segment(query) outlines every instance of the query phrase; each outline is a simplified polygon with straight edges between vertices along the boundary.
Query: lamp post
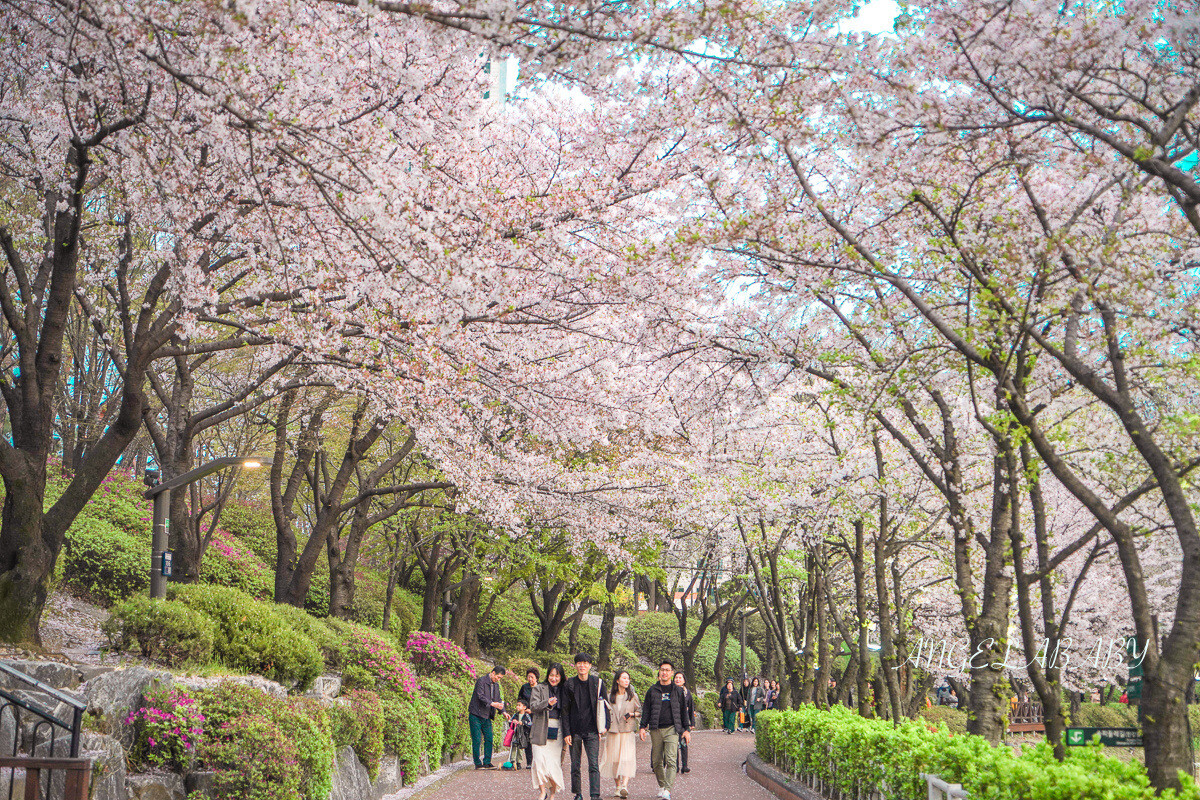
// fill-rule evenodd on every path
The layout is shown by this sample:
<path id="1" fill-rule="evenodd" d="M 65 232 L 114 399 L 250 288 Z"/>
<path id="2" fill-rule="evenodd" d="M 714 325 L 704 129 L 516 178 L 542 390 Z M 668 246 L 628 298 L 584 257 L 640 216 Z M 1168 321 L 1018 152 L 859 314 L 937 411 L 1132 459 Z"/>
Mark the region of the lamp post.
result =
<path id="1" fill-rule="evenodd" d="M 273 464 L 271 458 L 251 457 L 221 457 L 165 482 L 159 482 L 159 470 L 147 470 L 144 481 L 148 487 L 144 497 L 153 501 L 152 556 L 150 578 L 150 597 L 160 599 L 166 597 L 166 580 L 171 574 L 171 554 L 168 548 L 167 520 L 171 491 L 203 478 L 229 466 L 240 466 L 246 469 L 253 469 Z"/>
<path id="2" fill-rule="evenodd" d="M 743 682 L 748 676 L 746 669 L 746 617 L 758 611 L 756 607 L 743 610 L 739 612 L 741 627 L 741 669 Z"/>

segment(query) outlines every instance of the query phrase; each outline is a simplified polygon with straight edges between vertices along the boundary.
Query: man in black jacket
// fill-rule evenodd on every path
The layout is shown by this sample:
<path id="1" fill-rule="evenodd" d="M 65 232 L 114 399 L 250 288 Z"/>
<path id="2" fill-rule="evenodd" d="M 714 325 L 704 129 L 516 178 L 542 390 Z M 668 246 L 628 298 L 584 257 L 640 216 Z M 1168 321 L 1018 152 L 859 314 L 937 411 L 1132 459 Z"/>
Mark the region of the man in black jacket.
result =
<path id="1" fill-rule="evenodd" d="M 491 672 L 478 678 L 468 708 L 473 757 L 476 769 L 495 769 L 491 762 L 493 743 L 493 729 L 492 720 L 497 710 L 503 712 L 504 706 L 498 684 L 501 676 L 507 671 L 503 666 L 495 665 Z"/>
<path id="2" fill-rule="evenodd" d="M 658 682 L 647 691 L 643 702 L 639 738 L 645 740 L 648 728 L 652 744 L 651 762 L 660 788 L 657 797 L 663 800 L 669 800 L 676 773 L 677 752 L 680 741 L 690 742 L 690 725 L 686 715 L 686 699 L 683 688 L 676 686 L 673 679 L 675 670 L 672 662 L 664 661 L 659 665 Z"/>
<path id="3" fill-rule="evenodd" d="M 567 680 L 564 692 L 566 701 L 563 713 L 564 742 L 571 752 L 571 787 L 575 800 L 582 800 L 581 788 L 581 765 L 583 750 L 587 752 L 591 800 L 600 800 L 600 729 L 607 730 L 607 717 L 603 701 L 603 681 L 596 675 L 590 675 L 591 655 L 580 653 L 575 656 L 576 676 Z"/>

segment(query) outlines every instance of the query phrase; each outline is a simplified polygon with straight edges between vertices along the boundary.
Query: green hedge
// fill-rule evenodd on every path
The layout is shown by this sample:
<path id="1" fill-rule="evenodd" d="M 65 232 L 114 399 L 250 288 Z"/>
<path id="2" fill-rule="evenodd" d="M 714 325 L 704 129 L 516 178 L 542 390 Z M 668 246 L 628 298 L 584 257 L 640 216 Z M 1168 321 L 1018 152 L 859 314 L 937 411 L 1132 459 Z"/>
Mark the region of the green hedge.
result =
<path id="1" fill-rule="evenodd" d="M 102 627 L 114 649 L 123 652 L 135 651 L 153 661 L 171 667 L 208 662 L 212 656 L 217 627 L 213 620 L 205 614 L 177 601 L 151 599 L 144 596 L 131 598 L 117 606 Z"/>
<path id="2" fill-rule="evenodd" d="M 217 529 L 214 534 L 201 562 L 200 577 L 201 582 L 236 588 L 262 601 L 272 600 L 274 595 L 274 574 L 271 568 L 245 543 L 225 530 Z"/>
<path id="3" fill-rule="evenodd" d="M 1112 705 L 1105 705 L 1090 703 L 1081 704 L 1079 719 L 1071 721 L 1072 726 L 1105 728 L 1116 727 L 1138 727 L 1137 712 L 1137 707 L 1124 704 Z"/>
<path id="4" fill-rule="evenodd" d="M 945 706 L 935 706 L 927 708 L 921 708 L 918 712 L 918 716 L 936 725 L 940 723 L 944 724 L 949 732 L 953 734 L 967 734 L 967 711 Z"/>
<path id="5" fill-rule="evenodd" d="M 540 626 L 528 603 L 511 603 L 501 599 L 494 604 L 490 612 L 479 620 L 478 639 L 483 651 L 499 656 L 531 652 L 534 647 Z"/>
<path id="6" fill-rule="evenodd" d="M 421 681 L 421 692 L 435 708 L 440 719 L 442 733 L 440 740 L 443 751 L 460 752 L 469 747 L 469 733 L 466 714 L 467 704 L 473 687 L 464 680 L 451 685 L 429 677 Z M 431 753 L 431 759 L 436 756 L 440 761 L 441 754 Z"/>
<path id="7" fill-rule="evenodd" d="M 196 695 L 205 718 L 206 742 L 200 753 L 202 763 L 218 772 L 217 783 L 222 796 L 273 800 L 300 797 L 310 800 L 327 800 L 331 790 L 334 752 L 331 719 L 320 703 L 304 698 L 278 699 L 255 688 L 227 681 L 213 688 L 198 691 Z"/>
<path id="8" fill-rule="evenodd" d="M 890 796 L 922 797 L 926 789 L 918 774 L 933 773 L 950 783 L 961 783 L 970 798 L 1016 800 L 1155 800 L 1142 764 L 1126 763 L 1107 757 L 1099 746 L 1069 749 L 1066 761 L 1056 762 L 1050 745 L 1044 742 L 1017 755 L 1008 747 L 994 747 L 979 736 L 951 734 L 944 726 L 909 719 L 894 728 L 891 722 L 864 718 L 840 705 L 826 711 L 806 704 L 793 711 L 763 711 L 756 717 L 756 746 L 760 756 L 781 765 L 786 770 L 812 774 L 844 792 L 865 794 L 878 788 Z M 1200 793 L 1190 776 L 1182 775 L 1184 790 L 1164 792 L 1159 798 L 1200 800 Z"/>
<path id="9" fill-rule="evenodd" d="M 89 516 L 79 516 L 66 533 L 64 549 L 61 558 L 62 577 L 66 584 L 77 592 L 101 605 L 108 606 L 148 589 L 151 552 L 151 540 L 148 531 L 140 535 L 129 532 L 106 520 Z"/>
<path id="10" fill-rule="evenodd" d="M 284 615 L 276 612 L 274 604 L 263 603 L 236 589 L 201 584 L 185 585 L 171 584 L 168 594 L 190 607 L 206 614 L 216 622 L 218 630 L 214 648 L 215 653 L 225 665 L 242 671 L 256 673 L 286 685 L 297 691 L 307 688 L 324 667 L 324 661 L 318 646 L 292 626 Z"/>

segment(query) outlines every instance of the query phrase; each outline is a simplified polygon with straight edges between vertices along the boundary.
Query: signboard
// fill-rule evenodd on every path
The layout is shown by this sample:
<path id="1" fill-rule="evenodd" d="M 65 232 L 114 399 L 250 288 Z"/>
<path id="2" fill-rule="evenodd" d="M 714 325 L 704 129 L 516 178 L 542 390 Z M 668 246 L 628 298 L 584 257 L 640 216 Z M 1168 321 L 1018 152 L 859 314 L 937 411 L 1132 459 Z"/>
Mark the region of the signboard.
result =
<path id="1" fill-rule="evenodd" d="M 1141 730 L 1137 728 L 1066 728 L 1066 745 L 1081 746 L 1089 743 L 1096 734 L 1100 735 L 1100 744 L 1113 747 L 1143 747 Z"/>
<path id="2" fill-rule="evenodd" d="M 1126 687 L 1126 698 L 1131 701 L 1140 699 L 1142 694 L 1143 669 L 1139 655 L 1145 656 L 1143 650 L 1140 654 L 1137 649 L 1137 639 L 1131 636 L 1126 641 L 1126 650 L 1130 658 L 1128 683 Z"/>
<path id="3" fill-rule="evenodd" d="M 171 577 L 173 572 L 173 555 L 171 551 L 165 551 L 161 553 L 161 575 L 165 577 Z"/>

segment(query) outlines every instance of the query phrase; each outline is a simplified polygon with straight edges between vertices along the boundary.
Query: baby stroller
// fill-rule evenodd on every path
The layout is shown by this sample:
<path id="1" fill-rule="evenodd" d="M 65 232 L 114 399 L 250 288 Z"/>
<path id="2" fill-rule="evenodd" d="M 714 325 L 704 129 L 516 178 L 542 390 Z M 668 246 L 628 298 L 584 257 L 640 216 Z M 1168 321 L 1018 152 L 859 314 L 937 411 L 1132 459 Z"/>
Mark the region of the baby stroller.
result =
<path id="1" fill-rule="evenodd" d="M 508 746 L 510 750 L 508 759 L 502 764 L 501 769 L 506 770 L 516 770 L 516 753 L 518 745 L 517 727 L 521 724 L 515 715 L 507 724 L 504 736 L 502 741 L 504 746 Z"/>

